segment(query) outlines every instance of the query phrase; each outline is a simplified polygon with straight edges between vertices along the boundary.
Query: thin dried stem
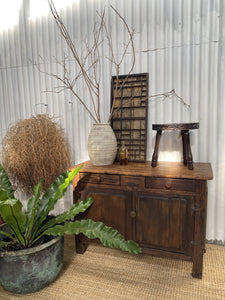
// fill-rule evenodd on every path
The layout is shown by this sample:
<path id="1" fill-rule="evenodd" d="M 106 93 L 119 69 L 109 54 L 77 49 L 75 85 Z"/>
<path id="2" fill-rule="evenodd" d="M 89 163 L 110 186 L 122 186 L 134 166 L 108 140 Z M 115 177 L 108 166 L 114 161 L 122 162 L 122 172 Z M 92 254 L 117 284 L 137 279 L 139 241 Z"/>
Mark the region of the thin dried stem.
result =
<path id="1" fill-rule="evenodd" d="M 111 7 L 114 11 L 119 17 L 122 21 L 124 25 L 125 26 L 129 36 L 129 40 L 125 47 L 124 51 L 121 58 L 117 63 L 115 57 L 113 50 L 111 38 L 106 26 L 104 26 L 109 45 L 110 51 L 111 49 L 112 60 L 114 63 L 116 71 L 116 83 L 115 90 L 113 94 L 113 102 L 108 120 L 108 122 L 110 122 L 113 115 L 113 113 L 115 105 L 115 99 L 122 89 L 127 81 L 130 75 L 134 68 L 135 62 L 135 51 L 134 44 L 133 40 L 134 30 L 130 30 L 128 25 L 124 18 L 120 15 L 118 11 L 111 5 Z M 128 48 L 131 43 L 133 61 L 129 71 L 123 81 L 122 84 L 119 84 L 119 76 L 120 66 L 125 57 L 126 54 L 128 50 Z"/>
<path id="2" fill-rule="evenodd" d="M 133 56 L 131 67 L 128 76 L 133 70 L 135 62 L 135 55 L 133 39 L 134 30 L 131 30 L 125 20 L 112 5 L 111 8 L 121 20 L 127 31 L 129 36 L 129 40 L 125 45 L 121 58 L 117 62 L 113 51 L 112 40 L 105 22 L 105 9 L 102 14 L 98 14 L 100 18 L 100 24 L 95 23 L 93 33 L 93 42 L 92 46 L 85 44 L 87 52 L 83 60 L 79 55 L 75 45 L 70 36 L 68 31 L 55 8 L 53 0 L 48 0 L 49 6 L 52 14 L 55 20 L 61 34 L 68 46 L 73 56 L 75 63 L 78 65 L 79 69 L 78 75 L 71 79 L 71 74 L 68 70 L 65 62 L 69 60 L 64 56 L 63 62 L 61 64 L 63 68 L 63 77 L 55 74 L 48 74 L 53 77 L 54 77 L 62 83 L 65 87 L 65 89 L 69 89 L 72 93 L 84 107 L 95 122 L 101 122 L 100 113 L 100 97 L 101 75 L 102 66 L 101 61 L 100 51 L 99 47 L 103 41 L 100 40 L 101 34 L 105 31 L 108 42 L 109 49 L 111 53 L 111 58 L 109 58 L 115 67 L 117 79 L 119 78 L 119 73 L 120 67 L 128 51 L 128 48 L 131 47 Z M 89 108 L 85 101 L 79 96 L 75 90 L 76 83 L 79 78 L 83 78 L 90 96 L 93 109 Z M 118 93 L 126 81 L 126 78 L 121 87 L 117 83 L 117 89 Z M 87 66 L 88 59 L 91 63 Z M 112 110 L 110 115 L 109 120 L 110 122 Z M 59 91 L 63 90 L 61 86 Z"/>
<path id="3" fill-rule="evenodd" d="M 176 96 L 177 99 L 182 102 L 182 103 L 186 108 L 190 109 L 190 105 L 185 102 L 182 97 L 181 97 L 176 93 L 175 89 L 170 90 L 172 91 L 165 92 L 160 94 L 152 95 L 146 98 L 149 98 L 147 99 L 151 98 L 162 97 L 166 98 L 167 97 Z"/>
<path id="4" fill-rule="evenodd" d="M 71 39 L 69 34 L 65 26 L 57 12 L 53 2 L 52 0 L 48 0 L 49 6 L 52 14 L 60 31 L 61 34 L 69 47 L 70 51 L 72 52 L 73 56 L 81 71 L 85 82 L 89 92 L 94 109 L 97 118 L 93 118 L 93 114 L 90 114 L 93 119 L 94 121 L 98 120 L 98 122 L 101 122 L 100 117 L 97 113 L 96 106 L 93 95 L 93 89 L 96 89 L 94 82 L 90 77 L 84 68 L 81 59 L 78 54 L 75 46 Z M 83 106 L 84 101 L 80 101 Z M 86 110 L 87 105 L 84 105 L 84 106 Z M 74 95 L 77 93 L 73 93 Z"/>
<path id="5" fill-rule="evenodd" d="M 188 109 L 190 109 L 190 105 L 185 102 L 182 97 L 181 97 L 176 93 L 175 89 L 172 89 L 172 90 L 162 93 L 149 96 L 142 99 L 142 101 L 144 101 L 151 98 L 157 98 L 161 97 L 166 98 L 174 96 L 180 101 L 181 101 L 184 106 Z M 135 94 L 130 98 L 128 99 L 123 101 L 123 105 L 125 105 L 129 103 L 135 98 L 136 94 Z M 112 113 L 112 118 L 116 112 L 121 109 L 121 107 L 117 107 L 116 109 L 114 106 L 114 109 Z"/>

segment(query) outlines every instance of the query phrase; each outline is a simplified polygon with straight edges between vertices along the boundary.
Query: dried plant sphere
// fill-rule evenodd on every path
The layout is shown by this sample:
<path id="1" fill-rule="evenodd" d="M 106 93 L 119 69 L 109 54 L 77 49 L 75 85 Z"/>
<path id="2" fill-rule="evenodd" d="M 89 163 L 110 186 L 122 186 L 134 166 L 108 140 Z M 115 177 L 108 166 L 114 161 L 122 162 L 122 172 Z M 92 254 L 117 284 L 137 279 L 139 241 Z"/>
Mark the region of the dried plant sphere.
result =
<path id="1" fill-rule="evenodd" d="M 11 180 L 16 188 L 28 194 L 31 194 L 34 186 L 44 177 L 43 187 L 46 190 L 59 175 L 70 167 L 71 155 L 68 142 L 63 129 L 56 119 L 46 114 L 40 114 L 27 119 L 23 120 L 10 127 L 2 141 L 2 147 L 1 156 L 2 164 Z"/>

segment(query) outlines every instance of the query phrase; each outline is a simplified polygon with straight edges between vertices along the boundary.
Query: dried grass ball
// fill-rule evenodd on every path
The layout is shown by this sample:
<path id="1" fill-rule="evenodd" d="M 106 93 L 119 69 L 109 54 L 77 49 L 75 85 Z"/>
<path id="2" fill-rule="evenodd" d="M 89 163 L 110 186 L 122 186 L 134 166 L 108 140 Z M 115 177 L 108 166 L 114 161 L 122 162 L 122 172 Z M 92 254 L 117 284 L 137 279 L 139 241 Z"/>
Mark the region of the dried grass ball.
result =
<path id="1" fill-rule="evenodd" d="M 20 190 L 28 194 L 31 194 L 34 186 L 44 177 L 43 189 L 46 190 L 57 177 L 71 166 L 71 155 L 68 140 L 67 140 L 63 129 L 56 119 L 46 114 L 40 114 L 27 119 L 23 120 L 10 127 L 2 141 L 1 159 L 3 166 L 16 189 Z"/>

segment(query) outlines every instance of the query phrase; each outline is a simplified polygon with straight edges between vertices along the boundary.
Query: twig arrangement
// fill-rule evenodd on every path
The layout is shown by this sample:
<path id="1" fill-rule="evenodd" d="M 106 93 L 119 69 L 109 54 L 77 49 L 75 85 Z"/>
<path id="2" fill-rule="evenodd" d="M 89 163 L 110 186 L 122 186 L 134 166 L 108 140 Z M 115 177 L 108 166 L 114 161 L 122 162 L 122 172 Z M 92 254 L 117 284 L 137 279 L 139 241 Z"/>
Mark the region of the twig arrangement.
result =
<path id="1" fill-rule="evenodd" d="M 67 29 L 64 24 L 57 11 L 52 0 L 48 0 L 49 6 L 58 28 L 60 32 L 67 44 L 79 69 L 78 74 L 73 78 L 71 78 L 71 73 L 68 68 L 67 63 L 67 58 L 65 55 L 63 62 L 59 63 L 63 66 L 63 75 L 48 74 L 56 79 L 63 85 L 58 87 L 58 93 L 66 89 L 70 90 L 72 93 L 82 105 L 96 123 L 101 122 L 100 109 L 100 85 L 102 84 L 101 77 L 101 69 L 102 65 L 101 60 L 106 57 L 101 57 L 99 47 L 105 40 L 101 40 L 101 36 L 104 35 L 108 44 L 110 55 L 107 59 L 114 65 L 117 79 L 119 78 L 120 67 L 129 49 L 131 48 L 132 57 L 131 62 L 131 66 L 126 78 L 124 80 L 122 84 L 119 84 L 119 79 L 115 91 L 115 96 L 117 95 L 126 82 L 134 67 L 135 63 L 135 52 L 133 39 L 134 33 L 134 29 L 130 29 L 126 21 L 112 5 L 111 8 L 116 14 L 122 22 L 125 27 L 129 37 L 127 42 L 124 45 L 124 50 L 119 59 L 116 59 L 116 55 L 114 54 L 112 38 L 105 21 L 105 10 L 102 14 L 98 13 L 100 20 L 99 24 L 95 23 L 93 33 L 93 43 L 91 46 L 85 43 L 86 49 L 86 53 L 83 57 L 79 55 L 75 44 L 72 40 Z M 76 85 L 79 78 L 83 79 L 89 93 L 91 100 L 91 108 L 87 105 L 85 100 L 81 98 L 76 88 Z M 108 123 L 111 120 L 113 112 L 113 106 L 109 116 Z"/>
<path id="2" fill-rule="evenodd" d="M 176 93 L 175 89 L 172 89 L 172 90 L 165 92 L 153 95 L 148 96 L 142 99 L 142 101 L 144 101 L 148 99 L 155 98 L 163 98 L 163 99 L 175 96 L 187 109 L 189 109 L 191 108 L 189 104 L 180 96 Z M 121 109 L 121 107 L 119 107 L 115 108 L 115 102 L 116 104 L 115 100 L 114 102 L 116 95 L 113 95 L 113 100 L 113 104 L 112 109 L 115 109 L 111 112 L 110 117 L 111 119 L 112 117 L 117 111 Z M 129 103 L 133 100 L 136 95 L 135 93 L 131 98 L 128 99 L 123 101 L 123 105 L 125 105 Z M 125 78 L 123 83 L 125 83 Z"/>
<path id="3" fill-rule="evenodd" d="M 57 120 L 45 114 L 41 114 L 18 122 L 9 128 L 5 136 L 2 141 L 1 160 L 3 166 L 7 172 L 16 189 L 18 189 L 30 195 L 34 186 L 42 179 L 44 179 L 43 186 L 45 191 L 49 187 L 54 180 L 63 172 L 67 170 L 71 165 L 71 156 L 68 142 L 63 129 Z"/>
<path id="4" fill-rule="evenodd" d="M 174 96 L 188 109 L 190 109 L 190 105 L 185 102 L 182 97 L 181 97 L 176 93 L 175 89 L 173 89 L 170 91 L 159 94 L 152 95 L 147 98 L 156 98 L 160 97 L 167 98 L 173 96 Z"/>
<path id="5" fill-rule="evenodd" d="M 55 92 L 59 93 L 65 90 L 70 90 L 77 100 L 81 103 L 92 119 L 96 123 L 101 122 L 100 109 L 101 104 L 100 97 L 100 87 L 102 83 L 101 72 L 102 60 L 106 59 L 110 61 L 115 70 L 116 83 L 113 93 L 112 105 L 108 120 L 109 123 L 116 111 L 115 107 L 116 99 L 128 80 L 135 66 L 135 50 L 133 38 L 135 33 L 134 29 L 129 27 L 126 21 L 116 9 L 112 6 L 110 6 L 121 21 L 126 30 L 129 39 L 124 44 L 124 48 L 119 58 L 114 52 L 112 37 L 105 20 L 105 10 L 102 14 L 97 12 L 100 22 L 94 24 L 93 35 L 93 44 L 91 45 L 85 42 L 86 53 L 83 55 L 79 55 L 75 43 L 73 42 L 67 29 L 55 8 L 53 0 L 48 0 L 49 6 L 58 28 L 61 34 L 68 46 L 71 52 L 75 62 L 79 69 L 78 74 L 74 77 L 71 76 L 71 72 L 69 68 L 69 58 L 64 53 L 64 58 L 62 62 L 58 61 L 56 62 L 63 67 L 63 74 L 61 75 L 43 72 L 57 79 L 60 83 Z M 129 71 L 122 81 L 119 80 L 120 68 L 128 51 L 131 56 L 131 60 Z M 78 91 L 78 79 L 82 79 L 86 86 L 91 100 L 91 104 L 89 107 L 85 98 L 83 100 Z M 161 97 L 166 98 L 174 95 L 178 100 L 182 102 L 187 109 L 191 107 L 173 90 L 159 94 L 150 96 L 147 98 L 156 98 Z M 100 56 L 100 45 L 106 41 L 100 38 L 104 36 L 107 42 L 109 53 L 109 57 Z M 128 99 L 125 101 L 130 101 L 133 99 Z"/>

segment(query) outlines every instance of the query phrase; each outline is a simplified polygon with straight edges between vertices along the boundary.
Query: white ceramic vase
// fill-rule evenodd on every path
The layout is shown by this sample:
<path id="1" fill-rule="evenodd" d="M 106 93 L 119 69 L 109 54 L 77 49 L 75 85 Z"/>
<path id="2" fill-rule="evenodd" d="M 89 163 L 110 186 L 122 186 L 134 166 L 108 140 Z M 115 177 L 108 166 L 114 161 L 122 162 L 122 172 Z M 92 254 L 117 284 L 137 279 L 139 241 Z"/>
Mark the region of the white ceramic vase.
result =
<path id="1" fill-rule="evenodd" d="M 117 141 L 114 133 L 111 127 L 110 123 L 94 123 L 89 135 L 88 140 L 88 153 L 91 161 L 93 165 L 97 166 L 112 165 L 116 157 L 117 151 Z"/>

